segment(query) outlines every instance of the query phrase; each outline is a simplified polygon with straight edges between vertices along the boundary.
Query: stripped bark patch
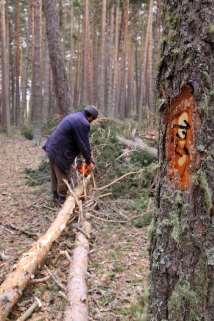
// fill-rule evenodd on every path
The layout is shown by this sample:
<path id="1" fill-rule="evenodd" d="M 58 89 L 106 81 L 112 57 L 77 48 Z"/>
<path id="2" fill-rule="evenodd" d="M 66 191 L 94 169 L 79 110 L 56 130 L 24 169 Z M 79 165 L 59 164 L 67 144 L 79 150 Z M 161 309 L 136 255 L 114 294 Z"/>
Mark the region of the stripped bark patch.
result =
<path id="1" fill-rule="evenodd" d="M 167 127 L 166 140 L 166 155 L 168 163 L 168 176 L 178 189 L 185 190 L 190 189 L 192 182 L 192 174 L 196 164 L 197 155 L 196 146 L 196 134 L 200 125 L 196 101 L 193 95 L 193 90 L 188 84 L 182 87 L 180 95 L 173 99 L 168 109 L 166 116 Z"/>

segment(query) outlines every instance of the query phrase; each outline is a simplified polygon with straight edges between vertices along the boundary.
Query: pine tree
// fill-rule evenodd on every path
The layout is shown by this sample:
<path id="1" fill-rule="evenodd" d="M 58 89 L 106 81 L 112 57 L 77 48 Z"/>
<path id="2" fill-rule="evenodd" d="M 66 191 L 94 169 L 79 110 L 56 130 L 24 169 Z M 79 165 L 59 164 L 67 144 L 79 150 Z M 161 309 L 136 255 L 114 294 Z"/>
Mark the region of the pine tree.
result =
<path id="1" fill-rule="evenodd" d="M 6 7 L 5 0 L 1 0 L 1 32 L 1 45 L 2 53 L 1 51 L 2 61 L 2 124 L 4 129 L 6 129 L 8 135 L 10 132 L 10 104 L 9 97 L 10 93 L 9 74 L 9 51 L 8 30 L 8 24 L 6 14 Z"/>
<path id="2" fill-rule="evenodd" d="M 214 147 L 214 115 L 213 111 L 214 97 L 213 89 L 214 81 L 214 34 L 213 29 L 214 13 L 212 0 L 191 2 L 183 0 L 177 1 L 166 0 L 163 4 L 164 27 L 161 54 L 161 62 L 158 77 L 158 90 L 163 102 L 160 108 L 161 115 L 159 148 L 160 158 L 160 166 L 156 198 L 157 207 L 151 232 L 150 262 L 151 272 L 151 283 L 149 305 L 149 320 L 156 321 L 169 320 L 167 321 L 213 320 L 214 312 L 214 255 L 213 246 L 214 242 L 213 215 L 214 210 L 213 203 L 214 178 L 213 169 Z"/>

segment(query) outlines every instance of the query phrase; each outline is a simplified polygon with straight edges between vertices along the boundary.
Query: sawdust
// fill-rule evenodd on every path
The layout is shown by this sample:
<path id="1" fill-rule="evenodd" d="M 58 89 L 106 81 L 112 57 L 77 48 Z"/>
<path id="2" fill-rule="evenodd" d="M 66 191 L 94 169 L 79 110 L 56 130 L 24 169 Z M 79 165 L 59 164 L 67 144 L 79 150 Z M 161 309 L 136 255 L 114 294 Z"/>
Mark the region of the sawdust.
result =
<path id="1" fill-rule="evenodd" d="M 112 206 L 114 213 L 111 209 L 111 200 L 106 200 L 98 210 L 103 221 L 92 217 L 93 235 L 90 255 L 89 274 L 89 298 L 90 320 L 105 321 L 139 321 L 135 316 L 128 312 L 130 307 L 134 305 L 143 294 L 146 284 L 148 267 L 147 246 L 147 234 L 146 229 L 138 229 L 132 225 L 130 219 L 136 213 L 130 213 L 125 204 L 121 205 L 117 215 L 115 208 L 116 201 Z M 27 250 L 36 238 L 45 232 L 56 215 L 57 209 L 53 207 L 49 190 L 49 184 L 33 187 L 26 185 L 25 168 L 37 169 L 44 155 L 40 147 L 34 147 L 31 142 L 19 137 L 9 138 L 0 134 L 1 155 L 0 160 L 0 232 L 1 236 L 0 253 L 4 255 L 0 259 L 0 283 L 4 280 L 5 275 L 10 271 L 21 254 Z M 34 321 L 62 321 L 66 302 L 65 296 L 53 278 L 46 278 L 49 269 L 62 286 L 66 286 L 69 265 L 69 261 L 62 253 L 67 252 L 71 257 L 74 243 L 74 233 L 70 224 L 59 240 L 55 243 L 45 262 L 46 266 L 42 267 L 36 276 L 37 279 L 42 278 L 45 282 L 33 284 L 27 288 L 23 296 L 11 314 L 9 320 L 16 320 L 34 301 L 34 295 L 42 301 L 43 307 L 34 313 L 29 320 Z M 117 224 L 107 221 L 112 220 L 119 220 Z M 119 223 L 122 220 L 127 222 L 123 224 Z"/>

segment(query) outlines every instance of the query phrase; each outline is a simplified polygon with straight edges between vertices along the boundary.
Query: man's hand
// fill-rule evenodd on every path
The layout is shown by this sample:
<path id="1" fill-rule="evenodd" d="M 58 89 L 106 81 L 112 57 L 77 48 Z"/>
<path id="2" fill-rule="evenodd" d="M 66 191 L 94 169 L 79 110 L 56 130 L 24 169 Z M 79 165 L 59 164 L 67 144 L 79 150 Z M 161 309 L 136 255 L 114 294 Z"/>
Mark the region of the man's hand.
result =
<path id="1" fill-rule="evenodd" d="M 92 161 L 88 166 L 92 167 L 91 168 L 91 170 L 94 170 L 96 167 L 96 165 L 94 161 Z"/>

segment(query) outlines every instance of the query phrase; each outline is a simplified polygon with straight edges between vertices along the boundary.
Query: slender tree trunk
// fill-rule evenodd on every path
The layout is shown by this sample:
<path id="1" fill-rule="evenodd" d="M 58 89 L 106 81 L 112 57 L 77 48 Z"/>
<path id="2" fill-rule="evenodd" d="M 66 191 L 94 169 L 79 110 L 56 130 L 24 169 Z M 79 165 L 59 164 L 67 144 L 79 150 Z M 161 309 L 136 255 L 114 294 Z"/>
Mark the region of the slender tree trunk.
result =
<path id="1" fill-rule="evenodd" d="M 1 0 L 1 34 L 2 54 L 1 52 L 2 60 L 2 90 L 3 122 L 3 126 L 6 130 L 7 134 L 10 134 L 10 116 L 9 89 L 9 51 L 8 30 L 8 23 L 6 17 L 6 15 L 5 0 Z"/>
<path id="2" fill-rule="evenodd" d="M 119 55 L 119 28 L 120 16 L 120 12 L 119 1 L 117 1 L 116 5 L 116 9 L 115 28 L 115 37 L 114 56 L 113 75 L 113 84 L 112 103 L 112 107 L 113 115 L 116 116 L 117 116 L 118 106 L 118 97 L 117 92 L 118 94 L 118 89 L 119 71 L 119 61 L 118 63 Z"/>
<path id="3" fill-rule="evenodd" d="M 34 39 L 33 62 L 33 66 L 32 89 L 32 119 L 34 131 L 34 135 L 35 143 L 38 144 L 40 140 L 41 136 L 42 118 L 42 81 L 41 58 L 41 4 L 41 0 L 33 0 L 34 12 Z"/>
<path id="4" fill-rule="evenodd" d="M 101 44 L 100 57 L 100 61 L 99 84 L 98 82 L 99 89 L 99 107 L 103 114 L 105 113 L 105 60 L 106 54 L 105 56 L 106 44 L 106 0 L 102 0 L 102 20 L 101 39 Z"/>
<path id="5" fill-rule="evenodd" d="M 121 75 L 121 83 L 120 102 L 120 115 L 124 118 L 128 116 L 128 112 L 126 102 L 127 92 L 128 72 L 128 40 L 129 36 L 128 31 L 129 9 L 129 0 L 125 0 L 124 3 L 123 12 L 123 16 L 121 30 L 121 34 L 123 34 L 122 53 L 121 52 L 122 56 L 121 71 L 120 69 Z"/>
<path id="6" fill-rule="evenodd" d="M 153 101 L 153 68 L 152 64 L 153 60 L 153 0 L 150 0 L 149 4 L 148 21 L 147 26 L 145 43 L 144 50 L 143 67 L 142 69 L 141 88 L 139 103 L 140 120 L 142 120 L 143 116 L 148 116 L 148 112 L 152 109 Z"/>
<path id="7" fill-rule="evenodd" d="M 83 30 L 83 40 L 84 38 L 83 45 L 83 103 L 86 104 L 88 103 L 89 97 L 88 85 L 89 79 L 88 77 L 89 73 L 89 59 L 90 61 L 89 54 L 89 9 L 89 0 L 84 0 L 84 16 L 83 21 L 84 25 Z"/>
<path id="8" fill-rule="evenodd" d="M 43 123 L 46 123 L 48 119 L 48 115 L 49 97 L 49 85 L 50 87 L 49 76 L 50 64 L 48 46 L 46 36 L 46 32 L 43 36 L 43 105 L 42 112 L 43 118 L 42 116 Z"/>
<path id="9" fill-rule="evenodd" d="M 60 31 L 59 20 L 59 15 L 57 11 L 57 0 L 43 0 L 43 6 L 46 19 L 46 27 L 48 43 L 49 49 L 50 61 L 52 69 L 54 86 L 60 115 L 63 116 L 68 112 L 71 107 L 71 97 L 69 85 L 65 65 L 61 43 Z"/>
<path id="10" fill-rule="evenodd" d="M 28 119 L 30 118 L 29 115 L 29 105 L 28 88 L 30 76 L 31 66 L 32 66 L 33 50 L 33 4 L 31 1 L 28 6 L 28 10 L 27 29 L 26 36 L 28 45 L 26 49 L 26 53 L 24 59 L 23 59 L 25 62 L 23 66 L 22 90 L 22 109 L 21 118 L 24 122 Z"/>
<path id="11" fill-rule="evenodd" d="M 15 122 L 17 126 L 20 126 L 21 119 L 20 100 L 20 68 L 21 53 L 20 46 L 20 1 L 16 0 L 15 5 Z"/>
<path id="12" fill-rule="evenodd" d="M 130 42 L 128 52 L 128 73 L 127 88 L 126 107 L 126 116 L 133 115 L 135 111 L 133 108 L 135 105 L 133 104 L 134 90 L 134 81 L 135 83 L 134 74 L 134 57 L 132 44 Z"/>
<path id="13" fill-rule="evenodd" d="M 108 34 L 108 56 L 107 81 L 107 114 L 111 116 L 113 116 L 113 111 L 112 107 L 113 103 L 113 68 L 114 60 L 113 62 L 114 56 L 114 35 L 115 11 L 115 5 L 112 5 L 110 15 L 110 22 Z"/>
<path id="14" fill-rule="evenodd" d="M 12 22 L 14 17 L 12 13 L 10 13 L 8 21 L 8 27 L 9 39 L 8 43 L 9 59 L 9 78 L 10 84 L 9 82 L 10 96 L 9 100 L 10 108 L 10 121 L 12 125 L 15 125 L 16 116 L 15 103 L 15 58 L 14 51 L 15 35 L 15 31 L 14 25 Z"/>
<path id="15" fill-rule="evenodd" d="M 151 230 L 150 267 L 151 271 L 148 319 L 154 321 L 191 321 L 195 320 L 212 321 L 214 314 L 214 232 L 213 228 L 214 198 L 214 173 L 213 169 L 214 147 L 214 115 L 213 111 L 214 99 L 213 87 L 214 83 L 214 36 L 213 29 L 214 13 L 212 0 L 191 2 L 183 0 L 178 2 L 166 0 L 163 5 L 164 28 L 163 33 L 164 39 L 161 52 L 161 63 L 158 76 L 158 88 L 160 97 L 166 101 L 161 107 L 160 136 L 159 147 L 160 169 L 156 197 L 156 204 L 157 208 Z"/>
<path id="16" fill-rule="evenodd" d="M 75 47 L 74 35 L 75 29 L 75 23 L 74 6 L 72 2 L 70 5 L 70 44 L 70 55 L 71 55 L 69 67 L 69 72 L 71 87 L 71 103 L 74 108 L 74 96 L 75 84 L 74 86 L 75 78 L 75 59 L 74 61 Z"/>
<path id="17" fill-rule="evenodd" d="M 83 94 L 82 103 L 85 104 L 92 103 L 93 99 L 93 77 L 92 62 L 93 64 L 92 57 L 92 45 L 90 37 L 90 33 L 89 12 L 89 0 L 84 0 L 84 10 L 83 25 L 84 23 L 83 32 Z"/>

